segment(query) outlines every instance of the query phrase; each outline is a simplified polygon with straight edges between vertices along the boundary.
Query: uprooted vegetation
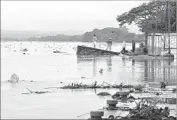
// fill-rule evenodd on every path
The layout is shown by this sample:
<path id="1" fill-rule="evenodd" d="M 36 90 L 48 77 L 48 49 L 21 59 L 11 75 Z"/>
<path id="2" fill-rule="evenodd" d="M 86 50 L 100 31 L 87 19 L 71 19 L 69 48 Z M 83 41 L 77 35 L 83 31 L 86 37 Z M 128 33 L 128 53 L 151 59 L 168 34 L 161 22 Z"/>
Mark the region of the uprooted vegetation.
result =
<path id="1" fill-rule="evenodd" d="M 143 119 L 152 120 L 161 120 L 163 118 L 171 118 L 169 117 L 170 111 L 168 107 L 163 108 L 165 109 L 159 108 L 156 106 L 157 102 L 153 100 L 141 99 L 141 101 L 137 103 L 135 104 L 137 104 L 135 108 L 131 110 L 130 110 L 129 114 L 125 117 L 121 117 L 125 119 L 124 120 L 139 120 Z M 122 120 L 124 119 L 120 119 Z"/>
<path id="2" fill-rule="evenodd" d="M 103 83 L 99 85 L 96 80 L 95 82 L 94 82 L 91 84 L 89 85 L 81 83 L 83 82 L 79 83 L 74 83 L 66 85 L 62 87 L 59 88 L 64 89 L 86 89 L 93 88 L 91 89 L 100 88 L 121 88 L 119 89 L 124 88 L 133 88 L 136 86 L 130 85 L 123 85 L 123 83 L 122 83 L 118 85 L 114 84 L 112 85 L 104 81 Z M 108 84 L 106 86 L 103 84 Z M 140 86 L 143 88 L 143 86 L 139 85 Z"/>

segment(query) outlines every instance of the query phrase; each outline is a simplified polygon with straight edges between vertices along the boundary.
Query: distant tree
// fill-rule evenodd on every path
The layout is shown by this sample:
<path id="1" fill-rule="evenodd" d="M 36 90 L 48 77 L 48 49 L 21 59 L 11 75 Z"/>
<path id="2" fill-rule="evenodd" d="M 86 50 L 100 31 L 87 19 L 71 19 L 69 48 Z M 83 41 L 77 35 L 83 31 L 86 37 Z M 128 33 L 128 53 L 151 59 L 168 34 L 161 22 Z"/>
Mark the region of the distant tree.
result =
<path id="1" fill-rule="evenodd" d="M 127 23 L 128 24 L 132 24 L 132 22 L 133 22 L 138 25 L 138 26 L 140 29 L 140 31 L 145 32 L 151 33 L 152 32 L 156 29 L 156 32 L 165 32 L 166 30 L 167 16 L 166 11 L 167 13 L 167 2 L 165 1 L 152 1 L 148 3 L 143 3 L 143 4 L 137 7 L 132 9 L 128 12 L 123 13 L 122 15 L 118 15 L 117 17 L 117 21 L 118 21 L 120 26 L 121 26 Z M 171 29 L 170 27 L 171 32 L 176 32 L 176 1 L 168 1 L 169 5 L 170 13 L 170 21 Z"/>
<path id="2" fill-rule="evenodd" d="M 147 48 L 147 43 L 148 35 L 149 33 L 153 33 L 160 32 L 160 33 L 167 32 L 168 20 L 168 14 L 170 14 L 170 32 L 176 32 L 176 1 L 152 1 L 148 3 L 143 3 L 143 4 L 137 7 L 132 9 L 128 12 L 123 13 L 122 15 L 118 15 L 117 18 L 117 20 L 120 26 L 122 26 L 125 24 L 132 24 L 133 22 L 136 24 L 137 24 L 141 31 L 145 33 L 145 45 Z M 169 8 L 169 13 L 168 11 Z"/>

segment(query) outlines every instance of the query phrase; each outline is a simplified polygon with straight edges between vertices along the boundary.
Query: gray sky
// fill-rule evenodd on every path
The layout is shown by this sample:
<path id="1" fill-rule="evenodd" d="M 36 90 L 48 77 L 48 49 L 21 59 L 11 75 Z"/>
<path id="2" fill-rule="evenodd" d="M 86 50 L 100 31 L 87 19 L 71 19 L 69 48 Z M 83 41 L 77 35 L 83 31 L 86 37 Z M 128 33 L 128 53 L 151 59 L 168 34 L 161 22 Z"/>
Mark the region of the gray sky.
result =
<path id="1" fill-rule="evenodd" d="M 136 7 L 143 3 L 148 1 L 1 1 L 1 29 L 10 30 L 19 30 L 42 31 L 46 31 L 55 32 L 59 31 L 65 33 L 68 31 L 77 33 L 81 33 L 95 29 L 95 28 L 100 29 L 107 27 L 118 27 L 118 23 L 116 20 L 117 15 L 119 15 L 130 10 L 131 8 Z M 129 25 L 130 32 L 134 32 L 138 33 L 138 29 L 135 25 L 131 25 L 130 27 Z"/>

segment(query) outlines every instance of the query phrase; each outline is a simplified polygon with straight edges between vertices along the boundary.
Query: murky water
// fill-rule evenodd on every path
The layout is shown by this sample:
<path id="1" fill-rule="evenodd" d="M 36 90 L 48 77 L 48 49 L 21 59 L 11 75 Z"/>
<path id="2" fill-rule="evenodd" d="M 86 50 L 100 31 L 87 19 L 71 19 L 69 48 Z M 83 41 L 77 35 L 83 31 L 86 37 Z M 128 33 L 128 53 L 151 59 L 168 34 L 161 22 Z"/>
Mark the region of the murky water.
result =
<path id="1" fill-rule="evenodd" d="M 93 46 L 89 43 L 76 43 L 44 42 L 2 42 L 1 45 L 1 112 L 1 118 L 24 118 L 22 119 L 33 118 L 39 119 L 46 118 L 55 118 L 66 119 L 77 118 L 77 116 L 95 110 L 102 108 L 106 105 L 106 100 L 111 99 L 111 97 L 99 97 L 95 94 L 102 91 L 107 91 L 113 94 L 119 90 L 115 89 L 110 89 L 106 90 L 102 89 L 92 90 L 74 90 L 50 89 L 44 89 L 50 87 L 59 87 L 73 82 L 76 83 L 92 84 L 95 80 L 100 84 L 104 81 L 113 84 L 130 84 L 134 85 L 137 84 L 158 83 L 164 80 L 169 85 L 175 87 L 177 78 L 176 71 L 176 55 L 174 61 L 134 61 L 130 59 L 124 59 L 119 56 L 86 57 L 76 56 L 76 49 L 77 45 L 82 45 Z M 7 83 L 13 73 L 16 73 L 22 81 L 16 84 Z M 53 93 L 39 94 L 21 94 L 29 91 L 25 88 L 38 91 L 43 90 L 51 91 Z M 121 44 L 116 43 L 113 47 L 113 51 L 121 51 Z M 100 48 L 105 48 L 105 43 L 101 43 L 96 46 Z M 21 50 L 25 48 L 29 49 L 25 56 Z M 65 53 L 53 53 L 53 50 L 59 50 Z M 175 94 L 169 93 L 165 95 L 177 97 Z M 176 110 L 176 105 L 167 105 L 172 108 Z M 79 118 L 88 118 L 89 114 L 81 117 Z M 131 44 L 128 44 L 126 48 L 131 49 Z M 103 68 L 103 72 L 101 75 L 98 71 Z M 116 113 L 112 113 L 121 115 L 123 113 L 119 111 Z M 30 82 L 32 80 L 35 82 Z"/>

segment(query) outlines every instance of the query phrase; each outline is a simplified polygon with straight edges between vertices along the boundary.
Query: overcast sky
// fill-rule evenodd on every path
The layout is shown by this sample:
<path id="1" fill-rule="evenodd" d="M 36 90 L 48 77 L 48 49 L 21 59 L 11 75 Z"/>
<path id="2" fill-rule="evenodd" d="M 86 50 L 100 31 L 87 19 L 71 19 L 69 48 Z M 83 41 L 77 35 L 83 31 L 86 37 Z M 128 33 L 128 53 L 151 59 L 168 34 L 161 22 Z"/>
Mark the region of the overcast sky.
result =
<path id="1" fill-rule="evenodd" d="M 67 31 L 72 31 L 77 33 L 81 33 L 95 29 L 95 28 L 100 29 L 107 27 L 119 27 L 117 22 L 116 19 L 117 15 L 119 15 L 130 10 L 131 8 L 136 7 L 143 3 L 148 1 L 1 1 L 1 29 L 9 30 L 42 31 L 47 31 L 54 32 L 61 31 L 65 33 L 67 33 Z M 132 25 L 128 27 L 131 33 L 132 32 L 138 33 L 138 28 L 134 25 Z"/>

